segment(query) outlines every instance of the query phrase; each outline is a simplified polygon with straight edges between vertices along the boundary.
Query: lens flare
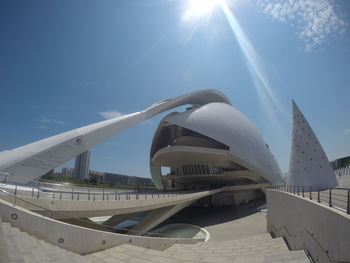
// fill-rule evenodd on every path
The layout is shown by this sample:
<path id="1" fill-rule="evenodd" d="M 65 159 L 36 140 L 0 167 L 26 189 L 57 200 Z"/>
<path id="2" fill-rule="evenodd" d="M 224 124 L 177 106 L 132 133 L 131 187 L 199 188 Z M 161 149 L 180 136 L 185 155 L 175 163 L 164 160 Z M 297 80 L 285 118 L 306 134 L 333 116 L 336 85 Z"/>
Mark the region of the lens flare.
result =
<path id="1" fill-rule="evenodd" d="M 234 14 L 228 7 L 224 0 L 218 0 L 221 8 L 236 39 L 242 51 L 248 69 L 253 81 L 254 87 L 263 106 L 266 111 L 267 115 L 276 128 L 282 139 L 288 139 L 287 133 L 284 128 L 281 122 L 277 119 L 276 111 L 273 110 L 272 105 L 274 105 L 281 115 L 280 116 L 285 120 L 290 120 L 290 115 L 282 105 L 272 89 L 266 74 L 265 69 L 266 68 L 263 62 L 260 58 L 251 42 L 240 25 L 236 18 Z"/>
<path id="2" fill-rule="evenodd" d="M 265 67 L 259 56 L 256 52 L 254 47 L 248 38 L 235 17 L 224 1 L 220 1 L 220 5 L 231 28 L 244 55 L 245 59 L 251 75 L 254 79 L 255 85 L 257 89 L 262 88 L 278 109 L 283 113 L 285 111 L 277 99 L 272 89 L 264 71 Z M 262 92 L 258 90 L 259 94 Z"/>
<path id="3" fill-rule="evenodd" d="M 289 119 L 290 117 L 286 110 L 280 103 L 269 83 L 265 69 L 266 68 L 263 62 L 260 58 L 251 42 L 237 20 L 234 14 L 226 4 L 225 0 L 189 0 L 187 8 L 183 16 L 183 20 L 192 26 L 192 29 L 188 35 L 187 40 L 191 39 L 199 24 L 199 18 L 204 18 L 209 20 L 213 11 L 216 6 L 220 7 L 237 41 L 245 59 L 245 62 L 252 78 L 254 86 L 265 109 L 267 110 L 270 117 L 274 114 L 270 104 L 274 105 L 284 118 Z"/>
<path id="4" fill-rule="evenodd" d="M 220 0 L 219 3 L 222 10 L 238 43 L 241 49 L 245 59 L 246 64 L 248 68 L 254 84 L 257 93 L 259 98 L 269 117 L 275 124 L 280 130 L 282 134 L 286 137 L 286 132 L 279 121 L 277 121 L 277 117 L 271 106 L 271 102 L 277 109 L 281 115 L 285 120 L 290 120 L 290 115 L 281 104 L 272 89 L 266 74 L 265 70 L 265 66 L 256 51 L 254 47 L 240 25 L 232 11 L 228 7 L 224 0 Z"/>

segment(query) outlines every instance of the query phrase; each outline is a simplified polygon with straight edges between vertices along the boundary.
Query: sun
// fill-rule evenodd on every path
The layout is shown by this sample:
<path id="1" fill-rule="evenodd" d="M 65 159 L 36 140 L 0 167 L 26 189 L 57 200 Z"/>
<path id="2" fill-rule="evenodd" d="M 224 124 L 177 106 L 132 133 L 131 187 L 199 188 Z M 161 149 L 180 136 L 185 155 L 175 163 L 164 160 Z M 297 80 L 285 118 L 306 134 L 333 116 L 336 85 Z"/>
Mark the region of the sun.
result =
<path id="1" fill-rule="evenodd" d="M 188 7 L 184 14 L 184 19 L 187 20 L 195 18 L 199 18 L 207 16 L 210 16 L 213 10 L 218 4 L 219 0 L 189 0 Z"/>
<path id="2" fill-rule="evenodd" d="M 207 14 L 211 13 L 216 4 L 217 4 L 217 0 L 190 0 L 190 7 L 192 10 L 200 15 Z"/>

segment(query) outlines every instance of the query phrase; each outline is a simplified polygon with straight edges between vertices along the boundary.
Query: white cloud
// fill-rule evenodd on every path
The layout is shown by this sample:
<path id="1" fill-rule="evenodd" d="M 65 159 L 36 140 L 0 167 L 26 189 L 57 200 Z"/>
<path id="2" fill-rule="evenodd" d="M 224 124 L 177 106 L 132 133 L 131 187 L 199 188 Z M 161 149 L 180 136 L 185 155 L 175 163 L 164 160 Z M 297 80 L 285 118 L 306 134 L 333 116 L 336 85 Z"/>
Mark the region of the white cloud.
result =
<path id="1" fill-rule="evenodd" d="M 47 124 L 51 124 L 64 125 L 65 123 L 61 121 L 45 117 L 46 116 L 43 116 L 38 120 L 42 123 Z M 47 126 L 43 125 L 41 126 L 45 126 L 45 127 Z"/>
<path id="2" fill-rule="evenodd" d="M 115 110 L 111 110 L 113 111 L 99 112 L 99 113 L 102 117 L 106 119 L 110 119 L 120 117 L 124 115 L 125 115 L 125 114 Z"/>
<path id="3" fill-rule="evenodd" d="M 316 46 L 324 43 L 329 36 L 337 36 L 344 35 L 348 25 L 345 19 L 336 10 L 333 0 L 275 0 L 259 0 L 258 5 L 262 12 L 267 15 L 271 16 L 273 20 L 289 24 L 297 30 L 297 36 L 305 42 L 305 50 L 310 51 Z"/>
<path id="4" fill-rule="evenodd" d="M 344 133 L 345 135 L 349 135 L 350 133 L 350 128 L 346 129 L 345 128 Z"/>

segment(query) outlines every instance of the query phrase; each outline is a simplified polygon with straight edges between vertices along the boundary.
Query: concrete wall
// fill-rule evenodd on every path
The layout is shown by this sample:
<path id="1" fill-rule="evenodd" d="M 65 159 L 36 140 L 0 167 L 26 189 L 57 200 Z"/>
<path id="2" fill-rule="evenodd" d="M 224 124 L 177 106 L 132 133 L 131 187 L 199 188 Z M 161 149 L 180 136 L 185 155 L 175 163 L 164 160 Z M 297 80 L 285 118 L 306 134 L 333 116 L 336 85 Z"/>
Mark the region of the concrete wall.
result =
<path id="1" fill-rule="evenodd" d="M 278 237 L 283 237 L 291 250 L 307 250 L 310 254 L 314 262 L 350 262 L 350 216 L 343 212 L 319 203 L 291 194 L 274 190 L 267 190 L 267 205 L 268 209 L 267 218 L 267 231 Z"/>
<path id="2" fill-rule="evenodd" d="M 22 231 L 26 232 L 38 238 L 46 241 L 65 249 L 81 254 L 86 254 L 106 249 L 123 243 L 127 243 L 148 248 L 162 250 L 176 243 L 183 244 L 191 244 L 204 240 L 198 239 L 176 238 L 163 238 L 127 235 L 100 231 L 69 224 L 58 221 L 42 216 L 19 207 L 14 206 L 6 201 L 0 200 L 0 214 L 2 222 L 9 222 L 12 226 L 17 227 Z"/>
<path id="3" fill-rule="evenodd" d="M 260 191 L 256 189 L 252 189 L 254 190 L 237 191 L 233 192 L 228 192 L 230 191 L 223 192 L 213 195 L 212 200 L 212 205 L 216 207 L 219 207 L 225 205 L 238 205 L 243 201 L 250 201 L 255 199 L 262 195 Z"/>

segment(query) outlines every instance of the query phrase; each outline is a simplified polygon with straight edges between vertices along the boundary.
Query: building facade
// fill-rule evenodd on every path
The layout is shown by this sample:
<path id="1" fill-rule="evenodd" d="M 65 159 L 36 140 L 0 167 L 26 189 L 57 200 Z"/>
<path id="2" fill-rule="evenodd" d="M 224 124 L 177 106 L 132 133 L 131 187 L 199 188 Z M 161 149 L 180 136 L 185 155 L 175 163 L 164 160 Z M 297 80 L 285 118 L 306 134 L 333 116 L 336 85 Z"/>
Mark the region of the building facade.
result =
<path id="1" fill-rule="evenodd" d="M 112 173 L 104 173 L 103 178 L 103 183 L 108 184 L 114 184 L 127 185 L 146 186 L 152 186 L 153 184 L 151 179 L 150 178 L 146 178 L 133 176 L 124 175 Z"/>

